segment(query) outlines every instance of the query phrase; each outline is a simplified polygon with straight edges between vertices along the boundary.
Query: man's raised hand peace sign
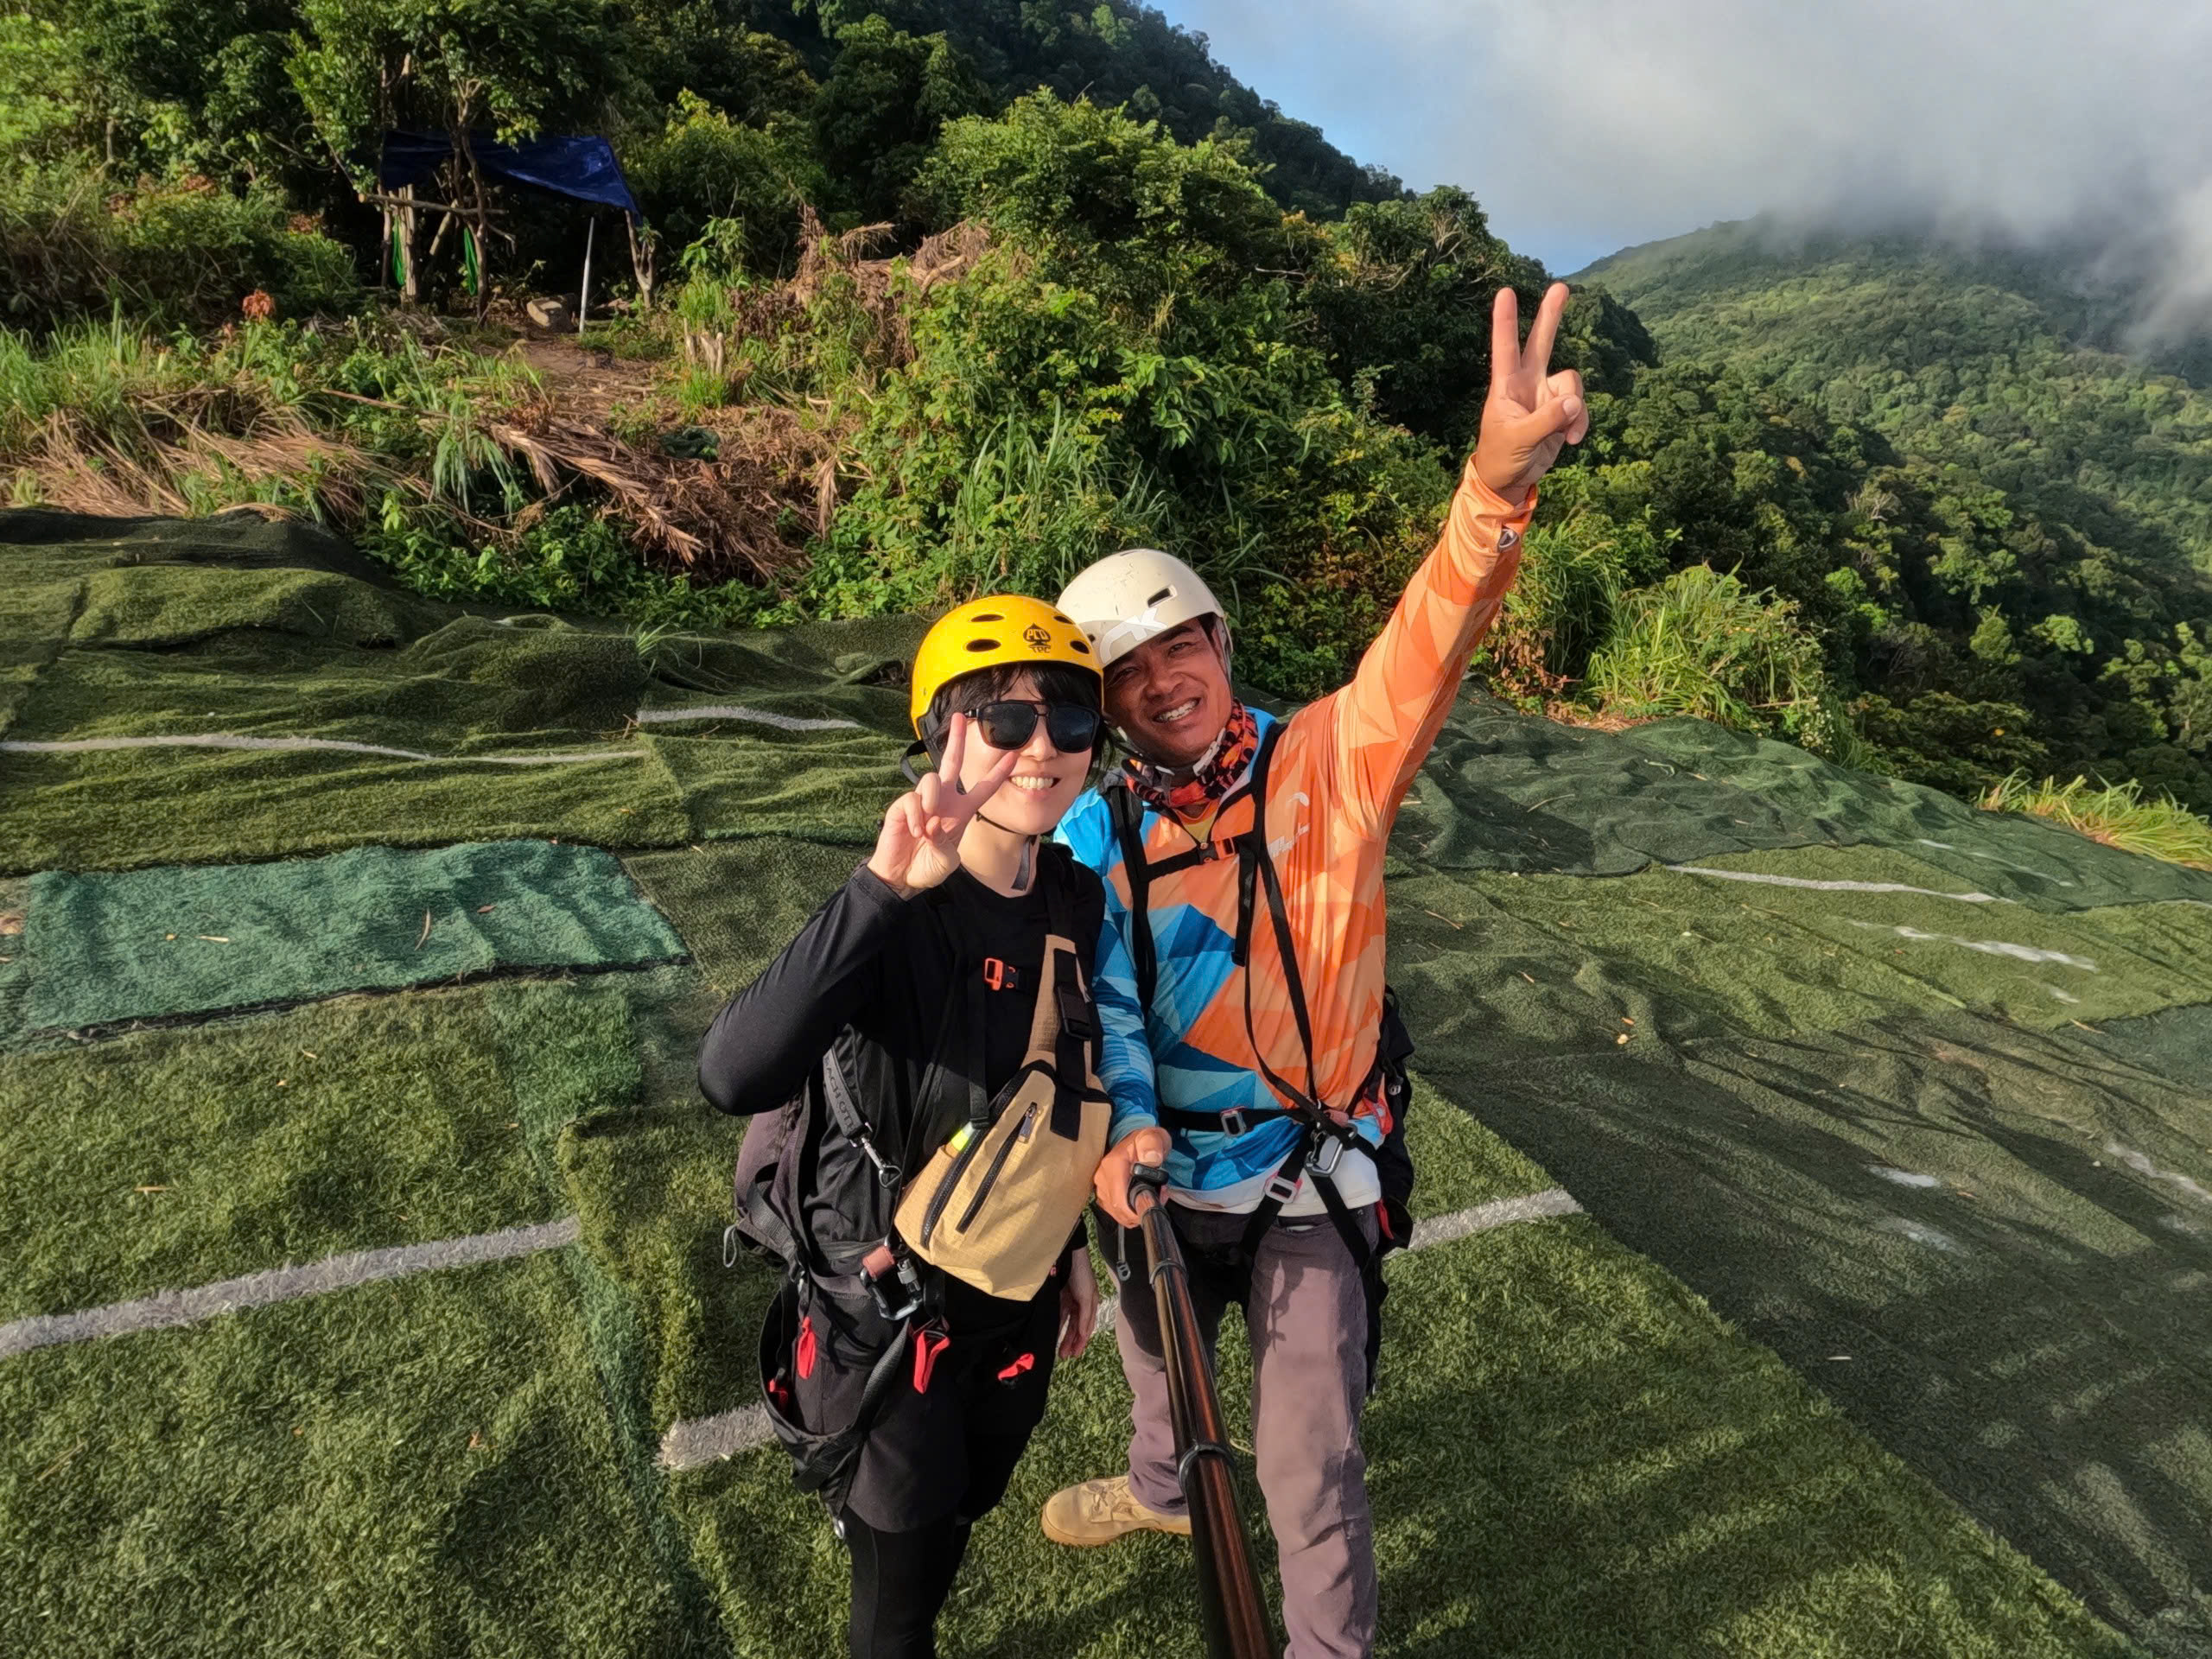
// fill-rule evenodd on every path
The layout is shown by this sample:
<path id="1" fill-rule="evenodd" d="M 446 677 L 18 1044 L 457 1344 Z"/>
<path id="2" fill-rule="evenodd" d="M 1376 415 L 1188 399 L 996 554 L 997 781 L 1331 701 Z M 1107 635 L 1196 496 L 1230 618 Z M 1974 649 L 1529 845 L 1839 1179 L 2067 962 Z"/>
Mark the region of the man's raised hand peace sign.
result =
<path id="1" fill-rule="evenodd" d="M 1475 457 L 1476 472 L 1484 485 L 1506 502 L 1517 505 L 1555 461 L 1564 444 L 1581 442 L 1588 429 L 1588 416 L 1580 375 L 1573 370 L 1549 372 L 1549 360 L 1569 294 L 1565 283 L 1554 283 L 1543 297 L 1524 346 L 1519 340 L 1517 297 L 1510 288 L 1501 289 L 1494 303 L 1491 383 L 1482 416 Z"/>
<path id="2" fill-rule="evenodd" d="M 972 723 L 964 713 L 952 715 L 943 756 L 934 771 L 922 777 L 916 789 L 897 798 L 887 810 L 868 868 L 903 896 L 938 886 L 960 867 L 959 842 L 970 821 L 1014 770 L 1021 757 L 1019 750 L 1006 751 L 981 775 L 961 785 Z"/>

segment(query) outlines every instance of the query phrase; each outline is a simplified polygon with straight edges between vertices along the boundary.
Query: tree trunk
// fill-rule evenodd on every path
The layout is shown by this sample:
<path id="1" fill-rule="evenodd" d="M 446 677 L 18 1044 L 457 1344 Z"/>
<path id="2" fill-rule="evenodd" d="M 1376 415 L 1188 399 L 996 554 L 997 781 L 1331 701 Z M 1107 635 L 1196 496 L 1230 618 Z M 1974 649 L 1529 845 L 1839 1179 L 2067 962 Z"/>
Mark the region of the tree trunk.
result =
<path id="1" fill-rule="evenodd" d="M 641 233 L 638 220 L 626 213 L 625 221 L 628 234 L 632 268 L 639 295 L 641 309 L 650 310 L 652 305 L 655 280 L 655 258 L 658 238 L 649 227 Z"/>
<path id="2" fill-rule="evenodd" d="M 413 205 L 414 187 L 410 184 L 401 188 L 397 193 L 406 203 L 397 213 L 402 271 L 401 295 L 403 304 L 410 308 L 420 303 L 422 296 L 417 242 L 419 219 L 417 211 Z"/>

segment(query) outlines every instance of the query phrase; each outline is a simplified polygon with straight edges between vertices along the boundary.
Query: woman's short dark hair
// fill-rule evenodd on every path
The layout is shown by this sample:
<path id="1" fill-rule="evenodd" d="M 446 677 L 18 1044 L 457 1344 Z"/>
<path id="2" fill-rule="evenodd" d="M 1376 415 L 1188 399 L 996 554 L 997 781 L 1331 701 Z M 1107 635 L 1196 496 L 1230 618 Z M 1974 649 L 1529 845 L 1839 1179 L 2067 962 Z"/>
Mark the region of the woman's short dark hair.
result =
<path id="1" fill-rule="evenodd" d="M 1027 677 L 1036 686 L 1035 696 L 1047 702 L 1074 703 L 1096 709 L 1102 708 L 1100 677 L 1091 671 L 1069 664 L 1048 662 L 1036 664 L 1006 664 L 979 669 L 949 680 L 938 689 L 925 716 L 923 725 L 925 743 L 933 763 L 940 758 L 950 716 L 1011 696 L 1016 685 Z"/>

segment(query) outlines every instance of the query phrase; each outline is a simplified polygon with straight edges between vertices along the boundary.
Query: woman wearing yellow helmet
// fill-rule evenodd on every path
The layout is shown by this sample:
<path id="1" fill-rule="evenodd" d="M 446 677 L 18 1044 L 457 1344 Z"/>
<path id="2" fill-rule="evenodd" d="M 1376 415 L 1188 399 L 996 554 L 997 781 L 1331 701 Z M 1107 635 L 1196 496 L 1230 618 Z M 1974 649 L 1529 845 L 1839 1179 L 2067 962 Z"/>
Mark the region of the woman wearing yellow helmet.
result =
<path id="1" fill-rule="evenodd" d="M 1101 730 L 1101 681 L 1088 640 L 1069 619 L 1039 601 L 1001 595 L 960 606 L 933 626 L 913 662 L 910 718 L 933 768 L 887 810 L 874 854 L 713 1025 L 700 1058 L 702 1089 L 720 1110 L 753 1116 L 739 1162 L 740 1230 L 784 1260 L 789 1274 L 761 1345 L 769 1414 L 797 1462 L 799 1484 L 823 1495 L 853 1560 L 849 1639 L 854 1659 L 933 1655 L 933 1627 L 976 1519 L 997 1503 L 1041 1414 L 1055 1358 L 1082 1351 L 1098 1305 L 1081 1217 L 1109 1114 L 1096 1074 L 1097 1028 L 1089 977 L 1104 912 L 1100 881 L 1047 837 L 1087 782 Z"/>

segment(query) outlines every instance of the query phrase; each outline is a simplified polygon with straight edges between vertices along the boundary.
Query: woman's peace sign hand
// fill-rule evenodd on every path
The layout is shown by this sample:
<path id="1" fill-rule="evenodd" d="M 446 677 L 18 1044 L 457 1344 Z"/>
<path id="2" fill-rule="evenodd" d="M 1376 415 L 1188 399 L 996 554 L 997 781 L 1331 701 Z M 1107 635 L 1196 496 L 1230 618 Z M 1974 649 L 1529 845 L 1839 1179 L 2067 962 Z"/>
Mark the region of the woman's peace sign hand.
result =
<path id="1" fill-rule="evenodd" d="M 868 869 L 904 897 L 939 885 L 960 866 L 958 843 L 970 820 L 1011 774 L 1020 760 L 1020 750 L 1007 751 L 982 777 L 963 789 L 958 784 L 972 727 L 967 715 L 952 715 L 943 757 L 933 772 L 924 776 L 916 788 L 895 800 L 887 812 Z"/>
<path id="2" fill-rule="evenodd" d="M 1480 480 L 1503 500 L 1517 505 L 1554 462 L 1565 443 L 1582 442 L 1590 424 L 1581 378 L 1576 371 L 1548 372 L 1548 363 L 1568 296 L 1567 285 L 1554 283 L 1543 297 L 1524 346 L 1518 338 L 1518 302 L 1511 288 L 1501 289 L 1494 302 L 1491 385 L 1483 413 L 1474 461 Z"/>

